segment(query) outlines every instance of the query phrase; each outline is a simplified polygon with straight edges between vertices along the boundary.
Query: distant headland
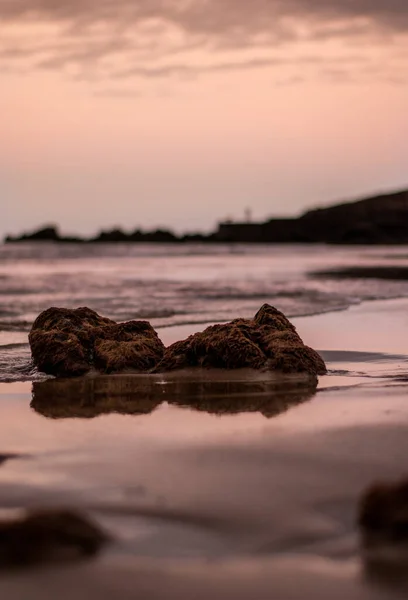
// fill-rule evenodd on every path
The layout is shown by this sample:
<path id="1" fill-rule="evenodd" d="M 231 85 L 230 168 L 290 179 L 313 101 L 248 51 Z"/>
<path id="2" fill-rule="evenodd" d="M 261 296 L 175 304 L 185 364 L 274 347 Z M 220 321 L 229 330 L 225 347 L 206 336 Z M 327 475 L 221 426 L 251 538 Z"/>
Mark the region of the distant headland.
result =
<path id="1" fill-rule="evenodd" d="M 61 236 L 57 227 L 53 225 L 41 228 L 31 233 L 26 233 L 20 236 L 6 236 L 5 243 L 28 242 L 92 243 L 111 243 L 115 242 L 130 243 L 150 242 L 161 243 L 186 243 L 190 242 L 207 243 L 318 243 L 341 244 L 408 244 L 408 190 L 379 195 L 361 200 L 333 205 L 328 207 L 311 210 L 296 218 L 273 218 L 263 222 L 221 222 L 215 231 L 209 234 L 200 233 L 177 235 L 169 230 L 159 229 L 147 232 L 138 229 L 128 234 L 120 229 L 100 232 L 97 236 L 90 238 Z"/>

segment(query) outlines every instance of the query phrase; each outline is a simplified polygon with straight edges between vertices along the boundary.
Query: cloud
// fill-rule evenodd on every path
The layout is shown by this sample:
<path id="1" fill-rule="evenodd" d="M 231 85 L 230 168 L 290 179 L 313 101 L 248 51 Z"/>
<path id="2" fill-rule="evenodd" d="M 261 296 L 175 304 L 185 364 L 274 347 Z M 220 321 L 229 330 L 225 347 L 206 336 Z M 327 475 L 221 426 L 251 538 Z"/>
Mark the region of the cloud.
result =
<path id="1" fill-rule="evenodd" d="M 96 90 L 93 94 L 95 97 L 111 99 L 113 98 L 118 99 L 116 98 L 125 99 L 134 99 L 139 98 L 143 95 L 137 90 L 133 89 L 129 89 L 117 88 L 119 89 L 111 88 L 102 89 Z"/>
<path id="2" fill-rule="evenodd" d="M 102 78 L 119 77 L 157 78 L 164 77 L 190 77 L 211 72 L 246 69 L 273 68 L 282 63 L 282 58 L 289 49 L 295 50 L 301 44 L 322 44 L 333 40 L 358 42 L 361 49 L 374 43 L 393 46 L 396 39 L 408 34 L 408 2 L 404 0 L 66 0 L 0 0 L 0 65 L 57 70 L 65 69 Z M 208 64 L 201 59 L 204 52 L 209 57 Z M 333 60 L 326 57 L 326 63 Z"/>
<path id="3" fill-rule="evenodd" d="M 283 26 L 282 20 L 289 18 L 299 18 L 322 23 L 339 20 L 368 19 L 379 26 L 405 30 L 408 26 L 408 6 L 406 0 L 212 0 L 97 0 L 24 0 L 0 0 L 0 20 L 7 21 L 42 19 L 63 22 L 79 28 L 84 28 L 97 22 L 107 22 L 119 24 L 135 24 L 157 19 L 177 26 L 192 34 L 217 35 L 248 35 L 262 33 L 269 33 Z"/>
<path id="4" fill-rule="evenodd" d="M 146 67 L 136 67 L 130 68 L 116 74 L 116 78 L 128 77 L 134 75 L 150 78 L 159 78 L 172 76 L 176 76 L 180 78 L 189 78 L 208 73 L 228 71 L 238 71 L 267 68 L 293 64 L 292 60 L 273 58 L 262 58 L 258 59 L 249 59 L 240 61 L 216 62 L 212 64 L 196 64 L 192 65 L 182 64 L 176 64 L 160 66 Z M 301 63 L 305 65 L 321 63 L 321 59 L 317 57 L 309 57 L 296 60 L 296 64 Z"/>

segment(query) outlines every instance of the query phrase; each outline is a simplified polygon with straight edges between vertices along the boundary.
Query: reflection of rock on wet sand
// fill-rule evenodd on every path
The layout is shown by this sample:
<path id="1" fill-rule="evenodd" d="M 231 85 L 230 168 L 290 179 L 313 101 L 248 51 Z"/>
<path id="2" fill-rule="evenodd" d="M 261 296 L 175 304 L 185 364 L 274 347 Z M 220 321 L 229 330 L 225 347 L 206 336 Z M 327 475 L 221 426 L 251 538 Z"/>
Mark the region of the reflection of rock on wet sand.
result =
<path id="1" fill-rule="evenodd" d="M 135 385 L 136 376 L 105 376 L 71 379 L 58 379 L 33 383 L 33 394 L 31 406 L 35 411 L 47 417 L 54 418 L 92 418 L 104 414 L 114 413 L 127 414 L 149 414 L 162 402 L 158 394 L 152 394 L 151 384 L 143 385 L 142 381 Z"/>
<path id="2" fill-rule="evenodd" d="M 230 372 L 219 372 L 209 380 L 203 377 L 198 373 L 192 374 L 191 379 L 172 381 L 172 397 L 168 402 L 183 407 L 214 414 L 223 415 L 253 412 L 259 412 L 268 418 L 279 415 L 294 406 L 312 398 L 316 391 L 317 383 L 315 377 L 272 375 L 268 378 L 254 377 L 253 373 L 242 371 L 241 379 L 234 379 Z"/>
<path id="3" fill-rule="evenodd" d="M 199 370 L 192 370 L 162 375 L 106 375 L 73 379 L 58 379 L 34 383 L 31 407 L 37 412 L 49 418 L 92 418 L 103 414 L 116 413 L 133 415 L 150 414 L 163 402 L 215 414 L 237 414 L 247 412 L 259 412 L 268 418 L 275 416 L 302 402 L 309 400 L 316 392 L 317 378 L 306 374 L 287 375 L 258 373 L 251 370 L 244 370 L 233 372 L 216 370 L 203 372 Z"/>

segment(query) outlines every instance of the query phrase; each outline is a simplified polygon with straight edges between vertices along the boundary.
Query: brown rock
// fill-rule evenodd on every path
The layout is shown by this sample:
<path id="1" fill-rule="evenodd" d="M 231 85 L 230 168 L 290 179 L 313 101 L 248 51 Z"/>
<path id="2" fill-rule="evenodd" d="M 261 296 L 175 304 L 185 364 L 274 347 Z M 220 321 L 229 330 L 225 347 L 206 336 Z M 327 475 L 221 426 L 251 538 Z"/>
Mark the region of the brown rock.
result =
<path id="1" fill-rule="evenodd" d="M 50 308 L 39 315 L 33 325 L 29 338 L 34 365 L 41 371 L 58 376 L 76 376 L 84 374 L 94 367 L 104 372 L 117 372 L 126 370 L 147 371 L 156 365 L 163 356 L 164 346 L 149 323 L 144 321 L 132 321 L 120 325 L 109 319 L 102 317 L 89 308 L 80 308 L 73 310 L 61 308 Z"/>
<path id="2" fill-rule="evenodd" d="M 106 373 L 121 372 L 129 369 L 133 371 L 146 372 L 153 368 L 163 356 L 164 348 L 155 331 L 147 321 L 132 321 L 130 322 L 106 327 L 98 331 L 98 336 L 94 343 L 94 362 L 97 369 Z"/>
<path id="3" fill-rule="evenodd" d="M 398 597 L 407 598 L 408 585 L 408 478 L 402 481 L 391 483 L 379 483 L 374 485 L 365 492 L 359 504 L 358 520 L 361 536 L 361 550 L 365 577 L 371 584 L 389 591 L 386 597 L 390 597 L 391 592 L 398 591 Z"/>
<path id="4" fill-rule="evenodd" d="M 80 308 L 75 310 L 51 308 L 41 314 L 35 322 L 29 336 L 34 363 L 41 371 L 58 376 L 72 376 L 81 375 L 93 368 L 105 373 L 115 373 L 127 371 L 140 372 L 161 372 L 194 367 L 224 369 L 241 369 L 245 368 L 293 373 L 323 374 L 327 371 L 324 362 L 315 351 L 304 345 L 295 328 L 281 312 L 268 305 L 264 305 L 253 319 L 236 319 L 230 323 L 211 326 L 204 331 L 191 336 L 186 340 L 177 342 L 166 349 L 149 323 L 144 321 L 136 321 L 120 324 L 102 317 L 88 308 Z"/>
<path id="5" fill-rule="evenodd" d="M 366 548 L 373 549 L 378 546 L 389 544 L 397 545 L 402 544 L 408 544 L 408 480 L 404 480 L 400 482 L 385 484 L 377 484 L 370 488 L 364 495 L 361 501 L 359 508 L 358 522 L 362 532 L 363 543 Z"/>
<path id="6" fill-rule="evenodd" d="M 304 345 L 295 328 L 282 313 L 275 308 L 265 304 L 252 319 L 238 319 L 226 324 L 211 326 L 204 331 L 193 335 L 183 341 L 177 342 L 166 349 L 163 358 L 154 370 L 158 372 L 195 367 L 208 368 L 235 369 L 246 368 L 280 371 L 286 373 L 307 373 L 315 375 L 326 373 L 326 367 L 323 360 L 316 351 Z"/>
<path id="7" fill-rule="evenodd" d="M 107 541 L 108 537 L 86 518 L 78 513 L 67 510 L 40 510 L 35 511 L 20 519 L 0 522 L 0 568 L 11 567 L 21 567 L 40 564 L 48 562 L 72 560 L 96 554 Z"/>

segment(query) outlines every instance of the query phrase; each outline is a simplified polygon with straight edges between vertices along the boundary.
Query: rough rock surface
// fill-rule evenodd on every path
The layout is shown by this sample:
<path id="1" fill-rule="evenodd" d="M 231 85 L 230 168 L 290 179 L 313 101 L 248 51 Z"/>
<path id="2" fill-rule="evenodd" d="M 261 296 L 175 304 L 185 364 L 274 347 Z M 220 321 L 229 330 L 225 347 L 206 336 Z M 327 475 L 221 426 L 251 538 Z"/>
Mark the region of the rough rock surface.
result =
<path id="1" fill-rule="evenodd" d="M 265 304 L 252 319 L 236 319 L 230 323 L 211 326 L 204 331 L 193 335 L 168 347 L 161 361 L 154 371 L 159 372 L 196 367 L 232 369 L 247 368 L 278 371 L 286 373 L 307 373 L 315 375 L 327 373 L 325 363 L 318 353 L 304 344 L 295 328 L 283 314 L 275 308 Z"/>
<path id="2" fill-rule="evenodd" d="M 108 536 L 86 518 L 79 513 L 67 510 L 37 510 L 19 519 L 11 521 L 0 521 L 0 568 L 13 567 L 21 567 L 50 562 L 71 560 L 96 554 L 108 540 Z"/>
<path id="3" fill-rule="evenodd" d="M 34 365 L 41 371 L 56 376 L 77 376 L 85 374 L 92 368 L 108 373 L 130 370 L 144 372 L 153 368 L 163 356 L 164 346 L 151 325 L 145 321 L 133 321 L 121 324 L 100 316 L 94 311 L 88 308 L 69 309 L 59 308 L 50 308 L 39 315 L 33 325 L 29 338 Z"/>
<path id="4" fill-rule="evenodd" d="M 240 369 L 246 368 L 287 373 L 307 373 L 315 376 L 326 372 L 324 361 L 314 350 L 304 345 L 295 328 L 281 312 L 265 304 L 252 319 L 236 319 L 230 323 L 215 325 L 182 341 L 177 342 L 166 349 L 149 323 L 144 321 L 134 321 L 118 324 L 87 308 L 71 309 L 51 308 L 41 313 L 34 323 L 29 338 L 34 364 L 40 371 L 62 377 L 83 375 L 93 368 L 104 373 L 114 373 L 130 371 L 142 373 L 154 372 L 158 373 L 191 368 Z"/>

